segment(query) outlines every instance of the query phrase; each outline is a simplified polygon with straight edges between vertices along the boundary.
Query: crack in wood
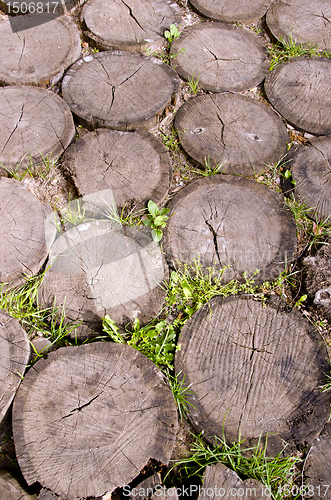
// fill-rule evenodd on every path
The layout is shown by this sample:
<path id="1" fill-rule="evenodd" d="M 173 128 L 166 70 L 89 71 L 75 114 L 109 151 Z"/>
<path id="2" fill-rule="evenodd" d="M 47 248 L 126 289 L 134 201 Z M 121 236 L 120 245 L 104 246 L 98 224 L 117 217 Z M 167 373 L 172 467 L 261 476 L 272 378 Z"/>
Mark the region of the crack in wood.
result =
<path id="1" fill-rule="evenodd" d="M 3 147 L 1 151 L 1 153 L 3 152 L 11 138 L 17 129 L 20 122 L 21 122 L 23 115 L 24 111 L 24 107 L 25 103 L 23 103 L 21 109 L 19 118 L 8 138 Z"/>
<path id="2" fill-rule="evenodd" d="M 101 395 L 103 391 L 99 394 L 98 394 L 94 397 L 88 402 L 78 407 L 73 409 L 69 414 L 62 417 L 61 418 L 60 420 L 62 420 L 69 417 L 74 415 L 76 413 L 74 412 L 80 411 L 84 408 L 88 406 Z"/>
<path id="3" fill-rule="evenodd" d="M 141 25 L 137 19 L 134 15 L 131 7 L 123 0 L 121 0 L 124 5 L 128 8 L 130 17 L 134 20 L 141 29 L 145 32 L 145 30 Z"/>

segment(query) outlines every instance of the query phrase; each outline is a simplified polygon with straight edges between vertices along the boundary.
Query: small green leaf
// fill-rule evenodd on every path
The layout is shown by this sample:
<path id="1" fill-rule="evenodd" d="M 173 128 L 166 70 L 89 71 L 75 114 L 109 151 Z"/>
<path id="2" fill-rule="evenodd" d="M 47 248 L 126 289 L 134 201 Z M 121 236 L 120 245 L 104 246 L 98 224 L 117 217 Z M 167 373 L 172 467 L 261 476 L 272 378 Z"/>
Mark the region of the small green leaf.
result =
<path id="1" fill-rule="evenodd" d="M 160 215 L 163 216 L 170 212 L 170 209 L 168 208 L 162 208 L 160 212 Z M 167 218 L 168 220 L 168 217 Z"/>
<path id="2" fill-rule="evenodd" d="M 155 242 L 159 242 L 162 238 L 162 231 L 159 229 L 156 228 L 152 230 L 152 237 Z"/>
<path id="3" fill-rule="evenodd" d="M 164 33 L 165 38 L 167 38 L 167 39 L 171 37 L 171 34 L 167 29 Z"/>
<path id="4" fill-rule="evenodd" d="M 291 174 L 290 170 L 286 170 L 284 176 L 287 180 L 288 179 L 291 177 Z"/>
<path id="5" fill-rule="evenodd" d="M 146 219 L 142 221 L 144 225 L 149 227 L 152 226 L 152 221 L 150 219 Z"/>
<path id="6" fill-rule="evenodd" d="M 159 209 L 155 202 L 154 202 L 151 200 L 149 200 L 148 205 L 148 209 L 149 213 L 155 217 L 159 215 Z"/>

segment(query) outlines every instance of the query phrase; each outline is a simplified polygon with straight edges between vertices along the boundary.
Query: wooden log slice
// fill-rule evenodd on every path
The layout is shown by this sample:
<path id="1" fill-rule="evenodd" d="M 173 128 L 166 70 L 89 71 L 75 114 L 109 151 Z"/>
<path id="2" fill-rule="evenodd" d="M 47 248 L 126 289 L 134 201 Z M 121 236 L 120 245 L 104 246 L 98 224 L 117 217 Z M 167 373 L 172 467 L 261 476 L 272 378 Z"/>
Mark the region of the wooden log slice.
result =
<path id="1" fill-rule="evenodd" d="M 321 315 L 324 316 L 331 321 L 331 249 L 330 244 L 325 244 L 317 251 L 314 257 L 308 257 L 303 260 L 304 268 L 305 287 L 308 293 Z"/>
<path id="2" fill-rule="evenodd" d="M 178 425 L 176 407 L 171 391 L 163 374 L 154 364 L 139 352 L 127 345 L 101 342 L 75 347 L 62 348 L 36 363 L 33 370 L 28 372 L 15 399 L 13 409 L 13 433 L 18 462 L 28 485 L 38 481 L 45 487 L 68 500 L 99 496 L 130 483 L 139 473 L 151 458 L 165 464 L 169 464 Z"/>
<path id="3" fill-rule="evenodd" d="M 36 26 L 31 27 L 29 23 L 34 19 L 35 13 L 4 20 L 0 24 L 0 38 L 1 42 L 0 63 L 0 84 L 5 85 L 14 85 L 21 84 L 38 85 L 45 88 L 52 78 L 60 79 L 66 68 L 79 58 L 81 50 L 79 31 L 74 23 L 64 16 L 55 18 L 51 15 L 43 14 L 38 14 L 41 23 Z"/>
<path id="4" fill-rule="evenodd" d="M 262 483 L 255 479 L 247 479 L 244 481 L 232 470 L 221 463 L 217 463 L 212 465 L 208 465 L 205 470 L 203 477 L 203 484 L 199 492 L 198 500 L 203 500 L 207 495 L 210 500 L 213 500 L 221 498 L 225 500 L 233 499 L 233 497 L 239 497 L 243 500 L 248 500 L 254 498 L 257 500 L 261 500 L 270 496 L 269 491 L 265 488 L 264 488 Z"/>
<path id="5" fill-rule="evenodd" d="M 304 463 L 303 478 L 303 484 L 307 493 L 310 492 L 311 496 L 319 499 L 322 498 L 330 498 L 331 478 L 331 448 L 330 444 L 331 436 L 331 424 L 329 421 L 323 430 L 313 443 L 311 448 L 308 453 L 307 458 Z"/>
<path id="6" fill-rule="evenodd" d="M 164 46 L 166 41 L 164 35 L 164 31 L 169 29 L 171 24 L 179 24 L 181 19 L 181 14 L 180 10 L 175 2 L 171 0 L 94 0 L 89 0 L 84 6 L 81 15 L 81 19 L 84 23 L 87 29 L 85 33 L 87 37 L 93 41 L 97 46 L 103 49 L 113 49 L 146 52 L 147 49 L 156 50 Z"/>
<path id="7" fill-rule="evenodd" d="M 170 216 L 165 232 L 165 248 L 169 262 L 177 260 L 187 263 L 199 258 L 203 266 L 220 268 L 231 266 L 227 273 L 228 280 L 239 276 L 245 271 L 250 275 L 259 269 L 258 280 L 274 279 L 284 268 L 284 261 L 292 261 L 296 246 L 296 226 L 291 214 L 280 205 L 273 193 L 263 186 L 253 181 L 237 177 L 216 175 L 192 183 L 179 191 L 169 204 Z"/>
<path id="8" fill-rule="evenodd" d="M 127 52 L 107 52 L 99 53 L 93 56 L 87 56 L 79 60 L 70 68 L 65 77 L 62 84 L 63 97 L 77 118 L 90 128 L 104 127 L 122 130 L 133 130 L 137 128 L 148 128 L 156 123 L 157 117 L 171 101 L 172 96 L 178 93 L 179 87 L 179 78 L 174 70 L 156 58 L 150 58 L 137 53 Z"/>
<path id="9" fill-rule="evenodd" d="M 190 0 L 190 4 L 200 13 L 204 16 L 215 20 L 227 22 L 253 22 L 264 16 L 272 1 L 273 0 L 258 0 L 253 2 L 250 0 L 243 1 L 235 0 L 237 1 L 225 0 Z"/>
<path id="10" fill-rule="evenodd" d="M 329 89 L 331 74 L 331 60 L 326 58 L 319 57 L 311 58 L 299 57 L 301 58 L 294 58 L 288 62 L 280 65 L 274 70 L 270 72 L 265 81 L 265 90 L 268 99 L 275 109 L 290 123 L 298 129 L 317 135 L 326 135 L 331 133 L 331 96 Z"/>
<path id="11" fill-rule="evenodd" d="M 295 190 L 303 202 L 313 209 L 311 214 L 315 220 L 315 215 L 319 220 L 323 221 L 331 217 L 331 181 L 330 177 L 331 173 L 331 136 L 326 137 L 316 138 L 311 140 L 307 146 L 298 147 L 291 156 L 292 161 L 289 165 L 291 168 L 292 176 L 295 181 Z"/>
<path id="12" fill-rule="evenodd" d="M 137 317 L 144 325 L 158 313 L 163 303 L 166 293 L 159 285 L 168 275 L 168 270 L 160 250 L 147 231 L 109 222 L 92 220 L 72 228 L 58 238 L 50 250 L 49 262 L 51 266 L 47 272 L 40 290 L 40 301 L 50 307 L 56 298 L 56 307 L 65 307 L 67 321 L 84 320 L 77 333 L 81 338 L 92 335 L 101 328 L 101 319 L 107 314 L 119 325 L 126 325 Z"/>
<path id="13" fill-rule="evenodd" d="M 270 64 L 266 51 L 260 38 L 256 35 L 243 29 L 222 23 L 201 22 L 185 28 L 179 37 L 171 45 L 172 62 L 171 63 L 181 77 L 187 80 L 191 79 L 198 80 L 199 86 L 206 90 L 213 92 L 236 91 L 243 91 L 253 88 L 263 80 L 268 72 Z"/>
<path id="14" fill-rule="evenodd" d="M 8 175 L 8 170 L 16 172 L 24 172 L 27 166 L 42 164 L 43 159 L 51 156 L 53 160 L 57 159 L 72 140 L 75 134 L 75 129 L 71 112 L 65 102 L 57 95 L 49 90 L 27 86 L 10 86 L 0 89 L 0 175 Z"/>
<path id="15" fill-rule="evenodd" d="M 26 274 L 31 275 L 37 274 L 47 256 L 44 225 L 45 219 L 44 210 L 41 203 L 28 189 L 23 183 L 12 179 L 0 178 L 0 224 L 1 228 L 0 249 L 0 282 L 7 282 L 10 286 L 14 286 L 24 283 Z"/>
<path id="16" fill-rule="evenodd" d="M 0 310 L 0 422 L 3 420 L 11 404 L 17 389 L 21 382 L 22 377 L 24 373 L 30 357 L 30 347 L 27 335 L 17 320 Z M 3 495 L 1 498 L 5 498 Z"/>
<path id="17" fill-rule="evenodd" d="M 309 46 L 313 46 L 321 50 L 331 50 L 331 34 L 330 30 L 331 8 L 330 2 L 327 0 L 310 1 L 306 0 L 298 0 L 282 1 L 278 0 L 272 4 L 267 13 L 266 20 L 268 27 L 274 36 L 279 40 L 283 39 L 287 41 L 291 38 L 298 44 L 306 44 Z"/>
<path id="18" fill-rule="evenodd" d="M 16 480 L 6 471 L 0 469 L 0 495 L 3 500 L 36 500 L 36 496 L 26 493 Z"/>
<path id="19" fill-rule="evenodd" d="M 182 329 L 180 338 L 181 350 L 176 353 L 175 370 L 186 375 L 185 382 L 194 394 L 187 398 L 195 408 L 191 410 L 190 419 L 196 430 L 204 432 L 204 436 L 213 441 L 215 435 L 230 442 L 242 439 L 257 439 L 271 433 L 288 442 L 300 445 L 312 442 L 321 431 L 329 416 L 330 408 L 330 395 L 320 392 L 320 386 L 329 367 L 326 346 L 318 332 L 295 310 L 286 312 L 250 299 L 232 297 L 225 299 L 216 297 L 194 314 Z"/>
<path id="20" fill-rule="evenodd" d="M 68 171 L 80 195 L 82 196 L 109 188 L 112 192 L 117 207 L 130 206 L 135 210 L 142 209 L 151 198 L 158 205 L 163 202 L 168 192 L 171 183 L 172 173 L 170 157 L 165 147 L 155 136 L 143 130 L 138 132 L 125 132 L 102 129 L 98 129 L 94 132 L 88 133 L 68 148 L 65 154 L 63 165 Z"/>
<path id="21" fill-rule="evenodd" d="M 286 154 L 289 137 L 286 127 L 281 118 L 264 102 L 240 95 L 227 93 L 214 95 L 204 95 L 190 99 L 179 110 L 176 116 L 174 124 L 179 133 L 180 142 L 187 153 L 195 160 L 204 166 L 207 160 L 212 168 L 221 163 L 223 172 L 249 176 L 253 176 L 266 169 L 266 164 L 273 164 Z"/>

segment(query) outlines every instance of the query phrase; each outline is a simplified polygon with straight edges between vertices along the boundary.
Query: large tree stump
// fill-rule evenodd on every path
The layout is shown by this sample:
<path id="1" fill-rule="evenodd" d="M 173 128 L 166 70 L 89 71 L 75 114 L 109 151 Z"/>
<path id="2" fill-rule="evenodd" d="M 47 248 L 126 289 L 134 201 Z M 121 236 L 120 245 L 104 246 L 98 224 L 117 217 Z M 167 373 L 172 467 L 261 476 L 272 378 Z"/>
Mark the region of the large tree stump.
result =
<path id="1" fill-rule="evenodd" d="M 0 400 L 0 422 L 3 420 L 11 404 L 17 389 L 24 373 L 30 357 L 30 347 L 27 335 L 17 320 L 0 310 Z M 1 498 L 5 498 L 3 495 Z"/>
<path id="2" fill-rule="evenodd" d="M 317 135 L 326 135 L 331 133 L 331 95 L 329 91 L 331 75 L 331 59 L 318 57 L 314 58 L 299 57 L 301 58 L 295 58 L 284 64 L 279 65 L 276 69 L 270 72 L 265 81 L 265 91 L 270 102 L 279 113 L 290 123 L 298 129 Z"/>
<path id="3" fill-rule="evenodd" d="M 47 359 L 39 360 L 27 374 L 15 399 L 13 409 L 13 432 L 18 461 L 22 472 L 29 485 L 36 481 L 69 500 L 92 496 L 96 497 L 129 483 L 136 477 L 151 458 L 168 465 L 174 444 L 178 424 L 176 406 L 170 389 L 163 374 L 151 361 L 131 347 L 120 344 L 99 342 L 77 347 L 67 347 L 50 354 Z"/>
<path id="4" fill-rule="evenodd" d="M 252 176 L 266 169 L 266 165 L 273 164 L 286 154 L 287 142 L 289 138 L 286 127 L 281 118 L 266 103 L 240 95 L 226 93 L 215 95 L 203 95 L 191 99 L 180 108 L 175 119 L 175 126 L 179 133 L 180 142 L 187 153 L 195 160 L 204 166 L 207 161 L 212 168 L 221 163 L 221 169 L 228 173 Z"/>
<path id="5" fill-rule="evenodd" d="M 172 64 L 180 76 L 186 80 L 193 79 L 198 81 L 200 87 L 211 92 L 240 91 L 251 89 L 261 82 L 268 72 L 270 63 L 266 51 L 260 38 L 246 30 L 221 23 L 203 22 L 187 27 L 171 45 Z"/>
<path id="6" fill-rule="evenodd" d="M 41 164 L 44 158 L 51 157 L 55 161 L 70 143 L 75 135 L 75 130 L 72 115 L 66 103 L 57 95 L 49 90 L 27 86 L 11 86 L 0 89 L 0 175 L 8 175 L 7 170 L 21 173 L 28 167 Z"/>
<path id="7" fill-rule="evenodd" d="M 182 330 L 180 338 L 181 350 L 176 353 L 175 368 L 177 373 L 181 372 L 186 375 L 185 382 L 195 394 L 187 398 L 195 408 L 191 410 L 190 420 L 198 432 L 204 431 L 204 436 L 213 442 L 213 435 L 231 442 L 241 439 L 257 439 L 271 433 L 279 437 L 279 447 L 274 443 L 277 453 L 282 449 L 281 439 L 300 446 L 312 442 L 322 429 L 329 416 L 330 396 L 320 391 L 320 386 L 329 368 L 327 349 L 318 332 L 296 311 L 286 312 L 250 299 L 216 297 L 192 316 Z"/>
<path id="8" fill-rule="evenodd" d="M 175 2 L 171 0 L 119 0 L 89 0 L 84 6 L 82 11 L 81 18 L 87 28 L 85 35 L 90 39 L 99 47 L 106 50 L 111 49 L 145 52 L 148 50 L 156 50 L 164 46 L 166 41 L 163 31 L 168 30 L 171 24 L 179 24 L 181 19 L 181 14 L 180 10 Z"/>
<path id="9" fill-rule="evenodd" d="M 313 443 L 308 453 L 307 458 L 304 463 L 303 476 L 303 483 L 306 492 L 305 496 L 308 496 L 309 493 L 311 497 L 319 498 L 325 498 L 329 499 L 331 494 L 330 490 L 331 486 L 331 448 L 330 444 L 331 436 L 331 424 L 329 421 L 323 430 Z"/>
<path id="10" fill-rule="evenodd" d="M 242 22 L 244 23 L 256 21 L 264 15 L 271 4 L 272 0 L 259 0 L 255 1 L 247 0 L 243 1 L 237 0 L 238 1 L 228 0 L 190 0 L 190 4 L 202 15 L 215 20 L 229 22 Z"/>
<path id="11" fill-rule="evenodd" d="M 142 324 L 147 324 L 161 309 L 166 293 L 159 285 L 168 275 L 168 270 L 158 244 L 154 242 L 147 231 L 110 222 L 90 220 L 67 231 L 56 240 L 50 250 L 49 262 L 51 266 L 46 273 L 40 291 L 40 301 L 50 307 L 56 299 L 56 306 L 65 309 L 67 321 L 84 321 L 77 331 L 77 335 L 82 338 L 93 335 L 101 329 L 101 320 L 107 313 L 117 324 L 125 326 L 138 316 Z"/>
<path id="12" fill-rule="evenodd" d="M 295 191 L 300 197 L 302 201 L 312 208 L 311 215 L 316 217 L 322 221 L 331 217 L 331 182 L 330 178 L 331 168 L 331 137 L 313 138 L 307 146 L 302 146 L 295 149 L 291 155 L 292 162 L 289 163 L 295 183 Z"/>
<path id="13" fill-rule="evenodd" d="M 89 128 L 105 127 L 121 130 L 133 130 L 137 128 L 148 128 L 156 123 L 157 117 L 171 101 L 173 95 L 178 93 L 179 85 L 179 78 L 174 70 L 156 58 L 150 58 L 137 53 L 121 52 L 102 52 L 92 56 L 88 56 L 78 61 L 70 68 L 65 77 L 62 84 L 63 97 L 75 115 Z"/>
<path id="14" fill-rule="evenodd" d="M 44 225 L 45 221 L 45 217 L 43 207 L 40 201 L 28 190 L 27 186 L 20 182 L 12 179 L 0 178 L 0 224 L 1 228 L 0 251 L 0 282 L 7 282 L 9 286 L 15 286 L 24 283 L 26 274 L 31 275 L 37 274 L 47 256 Z"/>
<path id="15" fill-rule="evenodd" d="M 320 0 L 312 2 L 308 0 L 292 0 L 289 2 L 279 0 L 273 3 L 267 13 L 266 21 L 269 28 L 273 35 L 278 39 L 283 39 L 287 41 L 291 38 L 298 44 L 305 44 L 316 47 L 321 50 L 331 50 L 331 33 L 330 29 L 331 7 L 329 0 Z"/>
<path id="16" fill-rule="evenodd" d="M 75 24 L 67 18 L 63 16 L 55 18 L 51 15 L 43 14 L 38 14 L 38 18 L 42 23 L 31 28 L 30 23 L 35 14 L 29 14 L 2 21 L 0 25 L 1 48 L 0 59 L 0 84 L 5 85 L 14 85 L 21 84 L 38 85 L 44 87 L 49 83 L 52 78 L 60 79 L 65 71 L 80 55 L 81 49 L 79 32 Z"/>
<path id="17" fill-rule="evenodd" d="M 192 183 L 179 191 L 169 204 L 170 215 L 165 234 L 165 248 L 170 262 L 177 260 L 188 263 L 200 257 L 203 267 L 209 267 L 215 264 L 217 268 L 231 266 L 226 275 L 228 279 L 239 276 L 245 271 L 252 274 L 259 269 L 258 280 L 274 279 L 284 268 L 284 261 L 290 262 L 293 258 L 296 246 L 296 225 L 290 213 L 279 204 L 273 193 L 254 181 L 237 177 L 216 175 Z"/>
<path id="18" fill-rule="evenodd" d="M 26 493 L 16 480 L 7 472 L 3 470 L 0 470 L 0 495 L 3 500 L 36 500 L 36 496 Z"/>
<path id="19" fill-rule="evenodd" d="M 165 147 L 155 136 L 145 131 L 133 132 L 124 132 L 102 129 L 98 129 L 94 132 L 88 133 L 67 149 L 64 160 L 63 165 L 68 171 L 78 191 L 81 196 L 103 190 L 108 188 L 112 190 L 115 202 L 117 207 L 127 206 L 135 210 L 142 209 L 151 198 L 158 205 L 164 201 L 170 186 L 172 175 L 170 157 Z"/>

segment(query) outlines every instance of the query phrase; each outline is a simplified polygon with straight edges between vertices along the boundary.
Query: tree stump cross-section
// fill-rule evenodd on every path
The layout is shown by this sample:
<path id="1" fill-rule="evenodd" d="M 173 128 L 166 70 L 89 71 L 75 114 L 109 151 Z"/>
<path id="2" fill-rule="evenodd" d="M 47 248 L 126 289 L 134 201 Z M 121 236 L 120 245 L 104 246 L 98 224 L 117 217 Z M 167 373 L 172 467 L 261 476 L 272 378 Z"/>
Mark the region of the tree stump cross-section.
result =
<path id="1" fill-rule="evenodd" d="M 227 22 L 240 22 L 247 23 L 256 21 L 266 13 L 272 1 L 273 0 L 258 0 L 254 1 L 230 0 L 190 0 L 190 3 L 198 12 L 207 17 L 215 20 Z"/>

